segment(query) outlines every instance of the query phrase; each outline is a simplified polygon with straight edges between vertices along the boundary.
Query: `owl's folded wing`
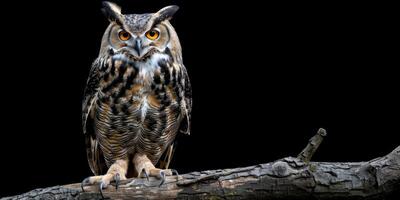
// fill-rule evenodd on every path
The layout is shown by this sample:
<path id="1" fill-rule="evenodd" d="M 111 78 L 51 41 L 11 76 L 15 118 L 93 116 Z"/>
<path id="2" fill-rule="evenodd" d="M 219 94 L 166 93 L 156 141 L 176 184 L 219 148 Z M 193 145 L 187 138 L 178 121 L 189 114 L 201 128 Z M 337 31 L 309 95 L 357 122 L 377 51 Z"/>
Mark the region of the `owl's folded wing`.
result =
<path id="1" fill-rule="evenodd" d="M 84 98 L 82 108 L 82 121 L 83 131 L 85 135 L 85 140 L 88 163 L 92 171 L 95 175 L 103 174 L 106 170 L 106 166 L 103 154 L 98 143 L 98 141 L 94 132 L 93 125 L 93 116 L 89 115 L 93 111 L 94 105 L 97 99 L 97 94 L 100 77 L 99 76 L 99 70 L 100 66 L 98 65 L 104 64 L 97 60 L 93 63 L 89 76 L 85 90 L 84 94 Z"/>
<path id="2" fill-rule="evenodd" d="M 181 69 L 181 75 L 183 83 L 181 83 L 183 93 L 182 104 L 181 104 L 183 108 L 182 110 L 182 114 L 183 118 L 179 127 L 178 131 L 182 133 L 190 135 L 191 114 L 192 108 L 192 92 L 190 80 L 186 69 L 182 64 Z M 160 168 L 163 168 L 168 169 L 171 161 L 173 157 L 177 144 L 177 141 L 175 141 L 171 143 L 167 149 L 163 154 L 157 166 Z"/>
<path id="3" fill-rule="evenodd" d="M 192 90 L 190 80 L 186 69 L 182 64 L 182 78 L 184 82 L 183 85 L 183 96 L 182 101 L 183 101 L 182 105 L 183 109 L 183 117 L 184 117 L 181 123 L 179 130 L 179 132 L 190 135 L 191 123 L 192 100 Z"/>

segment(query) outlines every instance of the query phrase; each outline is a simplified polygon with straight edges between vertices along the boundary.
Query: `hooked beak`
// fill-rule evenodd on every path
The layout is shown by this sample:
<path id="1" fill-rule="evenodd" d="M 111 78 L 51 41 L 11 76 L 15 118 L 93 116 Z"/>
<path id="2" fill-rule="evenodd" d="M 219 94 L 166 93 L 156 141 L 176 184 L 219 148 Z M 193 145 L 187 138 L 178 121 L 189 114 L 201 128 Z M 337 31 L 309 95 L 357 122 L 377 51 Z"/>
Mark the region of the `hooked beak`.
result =
<path id="1" fill-rule="evenodd" d="M 136 59 L 140 60 L 148 54 L 151 49 L 150 47 L 143 47 L 142 41 L 140 39 L 136 39 L 132 41 L 128 44 L 128 46 L 123 47 L 119 50 L 123 51 L 127 51 L 132 56 Z"/>
<path id="2" fill-rule="evenodd" d="M 142 56 L 143 51 L 141 41 L 140 39 L 136 39 L 134 45 L 133 49 L 136 51 L 137 55 L 137 57 L 141 58 L 143 55 Z"/>

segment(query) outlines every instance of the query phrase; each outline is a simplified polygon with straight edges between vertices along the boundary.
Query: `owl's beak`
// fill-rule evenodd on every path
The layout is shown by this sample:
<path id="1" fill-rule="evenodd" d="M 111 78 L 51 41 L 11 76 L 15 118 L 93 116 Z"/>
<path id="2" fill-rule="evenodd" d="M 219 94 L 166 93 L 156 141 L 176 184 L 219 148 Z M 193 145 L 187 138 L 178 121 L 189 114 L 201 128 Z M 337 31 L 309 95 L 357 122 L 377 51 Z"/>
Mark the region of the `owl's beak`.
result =
<path id="1" fill-rule="evenodd" d="M 122 49 L 129 51 L 130 54 L 134 57 L 138 59 L 140 59 L 146 55 L 149 51 L 149 48 L 143 47 L 142 41 L 140 39 L 136 39 L 133 41 L 131 41 L 127 47 L 123 47 Z"/>
<path id="2" fill-rule="evenodd" d="M 143 56 L 142 53 L 142 49 L 143 51 L 141 41 L 140 39 L 136 39 L 135 42 L 134 46 L 134 50 L 135 50 L 138 56 L 138 57 L 142 57 Z"/>

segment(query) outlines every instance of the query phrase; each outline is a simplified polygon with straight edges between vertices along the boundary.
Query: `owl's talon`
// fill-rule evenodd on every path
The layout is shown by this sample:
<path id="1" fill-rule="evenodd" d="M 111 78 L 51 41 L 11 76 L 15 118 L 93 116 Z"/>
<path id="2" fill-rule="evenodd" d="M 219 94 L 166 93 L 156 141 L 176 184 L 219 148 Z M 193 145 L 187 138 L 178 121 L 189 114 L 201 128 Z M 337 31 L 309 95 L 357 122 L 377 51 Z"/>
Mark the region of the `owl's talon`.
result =
<path id="1" fill-rule="evenodd" d="M 173 169 L 171 169 L 172 175 L 180 176 L 179 175 L 179 174 L 177 170 Z"/>
<path id="2" fill-rule="evenodd" d="M 159 187 L 161 187 L 165 181 L 166 178 L 165 173 L 162 169 L 159 174 L 160 176 L 161 181 L 159 185 Z"/>
<path id="3" fill-rule="evenodd" d="M 104 187 L 105 189 L 104 182 L 102 181 L 99 186 L 100 186 L 99 191 L 101 196 L 103 200 L 105 199 L 103 195 L 103 192 L 102 191 Z"/>
<path id="4" fill-rule="evenodd" d="M 148 182 L 149 180 L 149 176 L 145 169 L 143 169 L 142 172 L 145 176 L 147 179 Z"/>
<path id="5" fill-rule="evenodd" d="M 116 173 L 114 177 L 115 182 L 115 186 L 116 190 L 118 190 L 119 184 L 121 177 L 120 179 L 120 174 L 118 173 Z"/>
<path id="6" fill-rule="evenodd" d="M 90 177 L 85 178 L 81 183 L 81 186 L 82 192 L 85 192 L 84 187 L 85 186 L 87 185 L 85 184 L 89 184 Z"/>

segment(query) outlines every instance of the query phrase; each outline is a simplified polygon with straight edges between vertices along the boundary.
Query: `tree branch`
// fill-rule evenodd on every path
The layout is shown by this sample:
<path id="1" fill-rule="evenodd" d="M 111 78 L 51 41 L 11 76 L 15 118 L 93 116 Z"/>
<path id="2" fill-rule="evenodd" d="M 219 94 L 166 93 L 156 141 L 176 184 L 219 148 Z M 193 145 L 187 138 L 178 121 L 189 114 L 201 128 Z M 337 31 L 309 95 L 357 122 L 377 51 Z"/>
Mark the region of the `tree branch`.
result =
<path id="1" fill-rule="evenodd" d="M 325 129 L 320 129 L 316 135 L 310 140 L 306 148 L 301 152 L 297 158 L 291 157 L 284 158 L 273 162 L 241 168 L 203 171 L 168 177 L 163 185 L 159 187 L 159 180 L 151 177 L 149 181 L 139 178 L 129 185 L 123 185 L 116 191 L 114 187 L 110 186 L 103 192 L 106 198 L 117 199 L 224 199 L 345 199 L 380 199 L 388 195 L 399 192 L 400 184 L 400 146 L 387 155 L 367 162 L 350 162 L 346 163 L 332 162 L 309 162 L 312 156 L 318 147 L 326 133 Z M 80 190 L 80 183 L 66 185 L 34 190 L 21 195 L 4 198 L 8 199 L 101 199 L 97 186 L 85 186 L 85 193 Z M 132 179 L 121 183 L 124 184 L 132 181 Z"/>
<path id="2" fill-rule="evenodd" d="M 306 163 L 309 163 L 312 157 L 319 146 L 322 143 L 323 139 L 327 134 L 325 129 L 321 128 L 317 131 L 317 134 L 310 139 L 308 144 L 303 150 L 297 157 L 297 158 Z"/>

